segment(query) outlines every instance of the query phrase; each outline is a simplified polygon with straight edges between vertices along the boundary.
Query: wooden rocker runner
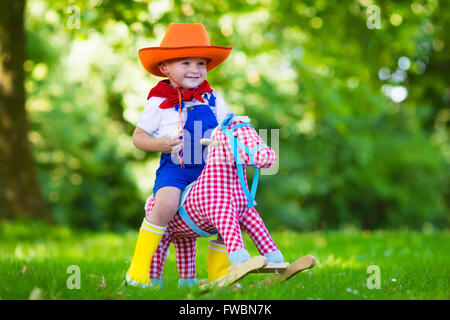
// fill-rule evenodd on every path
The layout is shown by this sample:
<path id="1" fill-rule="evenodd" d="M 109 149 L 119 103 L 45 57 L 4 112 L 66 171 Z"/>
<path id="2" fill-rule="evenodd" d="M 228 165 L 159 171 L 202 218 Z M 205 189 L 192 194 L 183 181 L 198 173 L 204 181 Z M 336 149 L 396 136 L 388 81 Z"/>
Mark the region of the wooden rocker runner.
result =
<path id="1" fill-rule="evenodd" d="M 220 278 L 210 283 L 210 286 L 224 287 L 232 284 L 251 273 L 276 273 L 270 277 L 265 279 L 262 283 L 270 285 L 283 282 L 291 278 L 301 271 L 314 267 L 316 260 L 314 256 L 305 256 L 290 264 L 286 262 L 278 263 L 268 263 L 266 257 L 262 256 L 256 256 L 244 263 L 236 264 L 232 265 L 228 270 L 228 273 Z"/>

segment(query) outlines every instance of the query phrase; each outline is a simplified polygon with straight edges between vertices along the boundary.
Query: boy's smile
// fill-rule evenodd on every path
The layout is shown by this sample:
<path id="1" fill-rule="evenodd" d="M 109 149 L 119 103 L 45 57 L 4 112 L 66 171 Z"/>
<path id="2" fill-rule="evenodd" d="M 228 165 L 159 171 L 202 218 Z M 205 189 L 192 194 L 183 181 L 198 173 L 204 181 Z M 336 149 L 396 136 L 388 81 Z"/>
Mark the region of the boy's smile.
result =
<path id="1" fill-rule="evenodd" d="M 163 62 L 159 66 L 160 70 L 165 74 L 170 76 L 169 80 L 170 80 L 172 87 L 176 88 L 177 83 L 184 89 L 189 90 L 194 89 L 200 85 L 206 78 L 207 71 L 206 66 L 206 59 L 202 58 L 181 58 Z"/>

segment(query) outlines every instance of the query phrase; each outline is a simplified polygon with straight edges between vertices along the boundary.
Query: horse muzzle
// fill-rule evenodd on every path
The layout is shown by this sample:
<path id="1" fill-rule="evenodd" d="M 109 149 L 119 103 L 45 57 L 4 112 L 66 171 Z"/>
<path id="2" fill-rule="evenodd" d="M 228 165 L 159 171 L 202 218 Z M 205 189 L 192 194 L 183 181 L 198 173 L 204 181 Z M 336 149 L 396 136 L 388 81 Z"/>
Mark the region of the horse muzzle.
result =
<path id="1" fill-rule="evenodd" d="M 253 160 L 254 160 L 252 164 L 253 165 L 257 168 L 268 168 L 272 166 L 275 162 L 277 158 L 277 156 L 274 150 L 268 146 L 259 149 L 255 154 Z"/>

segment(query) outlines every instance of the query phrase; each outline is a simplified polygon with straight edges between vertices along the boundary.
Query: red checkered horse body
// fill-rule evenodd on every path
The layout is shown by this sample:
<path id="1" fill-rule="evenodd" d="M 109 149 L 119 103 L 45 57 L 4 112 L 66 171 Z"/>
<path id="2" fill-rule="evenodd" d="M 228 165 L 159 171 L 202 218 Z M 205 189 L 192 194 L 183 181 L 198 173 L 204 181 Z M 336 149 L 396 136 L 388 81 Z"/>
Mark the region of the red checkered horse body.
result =
<path id="1" fill-rule="evenodd" d="M 232 148 L 226 136 L 219 126 L 212 132 L 212 139 L 219 142 L 219 145 L 209 146 L 206 164 L 201 174 L 195 183 L 184 203 L 184 207 L 191 220 L 203 231 L 210 234 L 220 233 L 225 243 L 229 256 L 242 250 L 246 252 L 241 231 L 241 227 L 250 236 L 259 251 L 263 255 L 276 251 L 278 247 L 271 238 L 260 216 L 254 207 L 247 207 L 248 200 L 240 183 L 237 169 L 237 165 L 245 166 L 250 164 L 249 155 L 239 148 L 239 154 L 242 164 L 236 164 Z M 168 225 L 167 229 L 152 259 L 150 270 L 150 279 L 161 279 L 168 248 L 171 242 L 175 244 L 177 265 L 181 279 L 196 279 L 195 261 L 196 247 L 196 240 L 199 235 L 183 219 L 178 212 Z M 234 131 L 234 136 L 247 147 L 252 148 L 260 144 L 265 145 L 254 154 L 254 166 L 258 168 L 268 168 L 276 161 L 276 153 L 266 145 L 251 126 L 242 126 Z M 239 123 L 248 122 L 248 117 L 234 117 L 229 124 L 228 128 L 232 127 Z M 146 215 L 150 214 L 154 204 L 154 199 L 152 195 L 146 202 Z M 246 185 L 247 181 L 244 167 L 243 172 Z"/>

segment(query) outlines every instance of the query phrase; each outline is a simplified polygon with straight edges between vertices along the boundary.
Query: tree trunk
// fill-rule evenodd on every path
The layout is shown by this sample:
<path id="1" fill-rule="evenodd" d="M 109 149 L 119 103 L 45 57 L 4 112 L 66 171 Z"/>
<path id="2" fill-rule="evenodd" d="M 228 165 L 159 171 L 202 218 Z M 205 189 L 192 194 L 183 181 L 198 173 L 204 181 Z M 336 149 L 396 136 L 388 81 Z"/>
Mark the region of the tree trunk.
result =
<path id="1" fill-rule="evenodd" d="M 51 215 L 48 207 L 42 195 L 37 178 L 36 170 L 32 152 L 32 147 L 27 138 L 28 126 L 25 107 L 25 97 L 23 64 L 25 59 L 25 39 L 24 22 L 25 0 L 0 0 L 0 217 L 9 219 L 30 217 L 47 220 L 51 220 Z"/>

